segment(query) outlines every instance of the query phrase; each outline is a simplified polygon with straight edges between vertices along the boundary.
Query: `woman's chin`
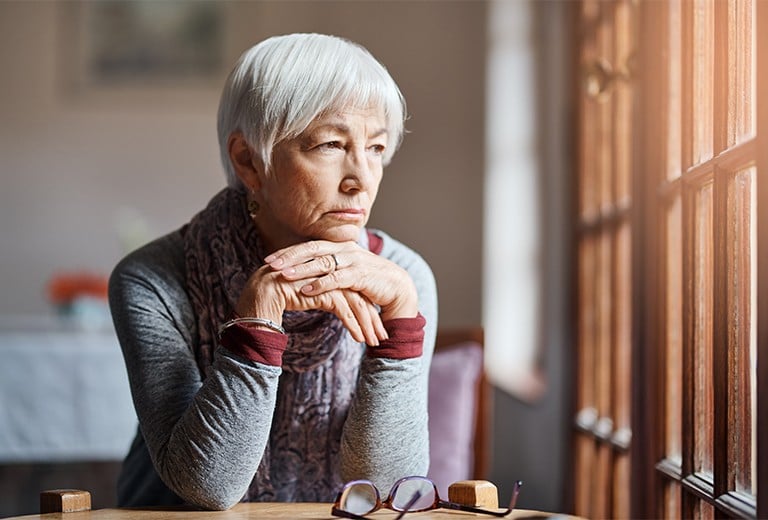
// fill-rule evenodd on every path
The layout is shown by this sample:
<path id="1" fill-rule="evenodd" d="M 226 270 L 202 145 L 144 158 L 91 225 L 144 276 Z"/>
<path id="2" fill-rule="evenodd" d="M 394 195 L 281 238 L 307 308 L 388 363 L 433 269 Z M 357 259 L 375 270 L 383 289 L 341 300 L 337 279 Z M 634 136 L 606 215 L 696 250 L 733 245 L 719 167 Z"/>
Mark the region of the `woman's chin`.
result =
<path id="1" fill-rule="evenodd" d="M 360 233 L 360 227 L 356 226 L 344 226 L 342 227 L 333 229 L 321 234 L 321 235 L 316 238 L 320 240 L 325 240 L 333 242 L 347 242 L 351 241 L 355 242 L 359 239 Z"/>

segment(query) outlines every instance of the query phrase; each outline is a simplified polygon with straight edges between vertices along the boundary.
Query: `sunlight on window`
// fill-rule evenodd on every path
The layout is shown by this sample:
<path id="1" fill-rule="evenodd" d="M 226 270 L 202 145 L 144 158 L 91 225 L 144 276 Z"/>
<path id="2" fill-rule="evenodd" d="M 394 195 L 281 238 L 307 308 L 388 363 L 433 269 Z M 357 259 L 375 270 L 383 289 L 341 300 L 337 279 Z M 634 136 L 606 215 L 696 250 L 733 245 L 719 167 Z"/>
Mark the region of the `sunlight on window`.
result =
<path id="1" fill-rule="evenodd" d="M 527 2 L 490 2 L 489 15 L 489 53 L 487 91 L 486 161 L 484 263 L 484 320 L 486 353 L 486 369 L 492 383 L 522 399 L 534 399 L 543 391 L 543 381 L 537 372 L 538 360 L 538 334 L 540 307 L 540 240 L 539 175 L 535 143 L 536 125 L 534 83 L 535 77 L 532 28 L 534 24 L 531 4 Z"/>

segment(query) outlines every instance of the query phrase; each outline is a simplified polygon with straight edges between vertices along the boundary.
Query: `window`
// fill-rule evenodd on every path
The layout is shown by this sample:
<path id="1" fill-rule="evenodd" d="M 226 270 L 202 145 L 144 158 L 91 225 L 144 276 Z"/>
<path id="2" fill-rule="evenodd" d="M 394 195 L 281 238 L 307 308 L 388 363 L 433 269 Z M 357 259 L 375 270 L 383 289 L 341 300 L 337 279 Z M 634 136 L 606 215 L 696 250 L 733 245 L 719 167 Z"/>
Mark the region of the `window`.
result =
<path id="1" fill-rule="evenodd" d="M 582 40 L 579 54 L 585 83 L 579 109 L 578 145 L 579 149 L 576 241 L 577 271 L 577 371 L 575 455 L 575 512 L 593 518 L 630 517 L 630 461 L 632 385 L 631 358 L 631 317 L 632 309 L 631 264 L 633 194 L 631 184 L 633 83 L 627 80 L 634 49 L 634 8 L 631 2 L 584 1 L 581 5 Z"/>
<path id="2" fill-rule="evenodd" d="M 767 457 L 758 451 L 758 420 L 768 407 L 757 399 L 758 384 L 767 385 L 757 368 L 759 337 L 768 339 L 765 280 L 758 286 L 758 265 L 765 269 L 768 246 L 758 241 L 758 225 L 768 213 L 768 190 L 758 184 L 766 168 L 764 130 L 759 133 L 757 108 L 758 50 L 756 23 L 765 17 L 767 8 L 752 0 L 623 1 L 609 2 L 586 0 L 581 3 L 579 59 L 585 71 L 585 86 L 579 97 L 579 194 L 577 244 L 578 329 L 577 410 L 575 421 L 575 513 L 592 517 L 627 517 L 702 518 L 766 515 L 766 492 L 760 493 L 757 474 Z"/>

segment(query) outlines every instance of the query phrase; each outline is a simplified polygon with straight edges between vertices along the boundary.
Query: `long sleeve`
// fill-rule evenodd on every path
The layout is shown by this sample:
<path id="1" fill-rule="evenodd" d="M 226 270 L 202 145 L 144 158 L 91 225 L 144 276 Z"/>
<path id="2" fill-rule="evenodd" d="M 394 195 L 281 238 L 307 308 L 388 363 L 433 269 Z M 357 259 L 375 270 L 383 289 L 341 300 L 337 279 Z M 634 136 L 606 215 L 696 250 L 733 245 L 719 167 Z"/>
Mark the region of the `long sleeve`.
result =
<path id="1" fill-rule="evenodd" d="M 437 319 L 437 295 L 434 277 L 427 263 L 414 252 L 385 234 L 377 231 L 384 240 L 381 255 L 406 269 L 416 285 L 420 312 L 426 321 L 422 357 L 400 360 L 365 356 L 362 362 L 357 389 L 344 429 L 341 448 L 342 460 L 341 471 L 344 480 L 363 478 L 371 479 L 383 493 L 387 493 L 394 482 L 400 477 L 414 475 L 426 475 L 429 465 L 429 446 L 427 402 L 429 368 L 434 347 Z"/>
<path id="2" fill-rule="evenodd" d="M 183 285 L 183 255 L 178 254 L 180 243 L 178 235 L 174 234 L 157 241 L 129 256 L 116 267 L 110 279 L 110 304 L 115 326 L 125 359 L 133 398 L 143 437 L 155 470 L 167 487 L 184 500 L 211 509 L 227 509 L 242 498 L 257 468 L 268 440 L 281 368 L 246 361 L 219 349 L 203 383 L 191 349 L 196 328 Z M 124 504 L 158 504 L 158 497 L 136 495 L 143 486 L 137 486 L 133 496 L 123 500 Z"/>
<path id="3" fill-rule="evenodd" d="M 115 269 L 110 281 L 110 306 L 126 363 L 134 402 L 141 429 L 125 461 L 118 488 L 119 506 L 130 506 L 170 504 L 184 501 L 211 509 L 227 509 L 243 497 L 257 472 L 267 444 L 311 432 L 273 430 L 277 405 L 281 417 L 296 417 L 306 405 L 295 408 L 281 368 L 248 360 L 220 347 L 203 381 L 191 348 L 198 343 L 196 319 L 185 289 L 185 264 L 180 234 L 174 233 L 142 248 L 122 261 Z M 385 489 L 401 476 L 414 474 L 425 475 L 429 464 L 427 420 L 427 381 L 437 322 L 437 298 L 433 274 L 423 259 L 402 244 L 382 234 L 385 239 L 381 254 L 406 269 L 416 283 L 420 312 L 426 321 L 422 357 L 401 360 L 361 356 L 356 349 L 345 351 L 344 362 L 360 363 L 358 381 L 352 381 L 350 408 L 337 409 L 332 412 L 344 422 L 340 438 L 328 439 L 329 450 L 320 472 L 312 481 L 323 483 L 309 495 L 290 489 L 303 479 L 301 475 L 291 476 L 288 466 L 278 466 L 289 486 L 280 493 L 283 500 L 296 500 L 306 496 L 331 496 L 339 479 L 369 478 Z M 329 445 L 341 442 L 336 456 Z M 279 380 L 283 399 L 277 404 Z"/>

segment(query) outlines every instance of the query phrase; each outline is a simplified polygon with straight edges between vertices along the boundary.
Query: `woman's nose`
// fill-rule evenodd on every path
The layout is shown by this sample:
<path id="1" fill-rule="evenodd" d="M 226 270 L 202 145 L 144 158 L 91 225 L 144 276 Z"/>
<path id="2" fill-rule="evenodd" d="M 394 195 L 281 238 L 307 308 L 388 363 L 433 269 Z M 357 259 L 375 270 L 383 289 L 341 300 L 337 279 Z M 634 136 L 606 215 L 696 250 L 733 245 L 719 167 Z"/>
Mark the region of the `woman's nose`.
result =
<path id="1" fill-rule="evenodd" d="M 367 155 L 364 150 L 349 153 L 345 162 L 345 170 L 341 185 L 342 191 L 364 191 L 368 189 L 372 180 L 372 172 Z"/>

